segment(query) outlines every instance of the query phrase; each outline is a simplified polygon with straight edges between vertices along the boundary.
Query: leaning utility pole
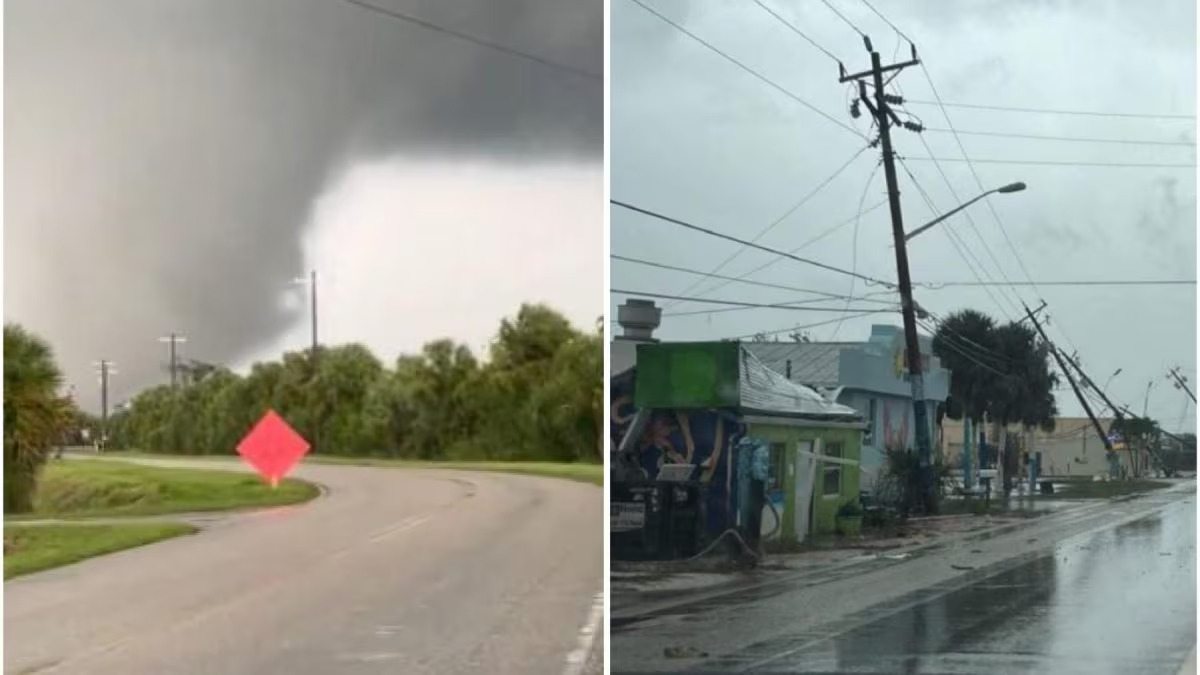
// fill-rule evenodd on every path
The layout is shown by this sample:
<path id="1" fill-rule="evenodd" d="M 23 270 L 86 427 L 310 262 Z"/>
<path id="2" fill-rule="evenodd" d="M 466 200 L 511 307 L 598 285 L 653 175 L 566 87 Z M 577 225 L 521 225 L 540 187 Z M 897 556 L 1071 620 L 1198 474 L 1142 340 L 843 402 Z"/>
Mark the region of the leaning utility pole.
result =
<path id="1" fill-rule="evenodd" d="M 1180 374 L 1180 367 L 1176 366 L 1169 371 L 1169 376 L 1175 381 L 1175 388 L 1184 390 L 1191 399 L 1193 403 L 1196 403 L 1196 398 L 1194 394 L 1187 384 L 1187 377 Z"/>
<path id="2" fill-rule="evenodd" d="M 1023 304 L 1027 316 L 1032 322 L 1042 339 L 1049 347 L 1051 352 L 1071 387 L 1077 399 L 1090 419 L 1106 450 L 1106 457 L 1111 461 L 1114 456 L 1114 452 L 1111 441 L 1083 395 L 1070 371 L 1067 367 L 1063 357 L 1059 351 L 1049 340 L 1033 312 Z"/>
<path id="3" fill-rule="evenodd" d="M 160 342 L 169 344 L 169 350 L 171 385 L 173 389 L 177 387 L 178 371 L 177 344 L 187 342 L 186 337 L 173 332 L 167 336 L 158 338 Z"/>
<path id="4" fill-rule="evenodd" d="M 871 70 L 848 75 L 839 63 L 841 84 L 854 80 L 859 84 L 860 102 L 868 108 L 878 125 L 884 170 L 889 200 L 905 339 L 908 370 L 913 402 L 915 436 L 918 454 L 922 499 L 925 512 L 929 513 L 937 510 L 932 471 L 932 435 L 925 398 L 922 361 L 916 321 L 898 185 L 890 129 L 892 123 L 920 132 L 919 125 L 904 125 L 890 107 L 890 103 L 902 103 L 902 98 L 886 94 L 883 78 L 884 72 L 899 71 L 906 67 L 919 64 L 915 47 L 910 44 L 911 59 L 905 62 L 883 66 L 878 52 L 873 49 L 870 39 L 864 35 L 864 43 L 871 57 Z M 874 91 L 874 101 L 867 93 L 866 78 L 870 78 Z"/>

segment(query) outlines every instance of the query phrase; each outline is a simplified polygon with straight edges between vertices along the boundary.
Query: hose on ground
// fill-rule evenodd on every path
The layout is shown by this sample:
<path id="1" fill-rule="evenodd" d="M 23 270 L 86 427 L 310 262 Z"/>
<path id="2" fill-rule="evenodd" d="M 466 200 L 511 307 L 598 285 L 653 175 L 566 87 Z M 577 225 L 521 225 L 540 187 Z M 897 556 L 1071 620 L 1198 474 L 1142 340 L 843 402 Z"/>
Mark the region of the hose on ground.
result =
<path id="1" fill-rule="evenodd" d="M 743 551 L 755 558 L 755 560 L 761 560 L 761 555 L 749 547 L 741 535 L 733 528 L 729 528 L 722 533 L 702 551 L 694 556 L 685 560 L 685 562 L 691 562 L 699 559 L 706 555 L 722 541 L 727 536 L 732 535 L 738 542 L 741 546 Z"/>

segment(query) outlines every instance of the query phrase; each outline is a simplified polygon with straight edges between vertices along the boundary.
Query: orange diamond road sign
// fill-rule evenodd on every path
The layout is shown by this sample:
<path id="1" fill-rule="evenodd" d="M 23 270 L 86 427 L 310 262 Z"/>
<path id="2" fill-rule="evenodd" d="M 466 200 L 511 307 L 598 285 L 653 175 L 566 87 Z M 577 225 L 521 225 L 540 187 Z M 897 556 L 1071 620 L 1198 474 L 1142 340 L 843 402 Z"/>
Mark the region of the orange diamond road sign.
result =
<path id="1" fill-rule="evenodd" d="M 295 431 L 273 410 L 269 410 L 248 434 L 243 439 L 236 448 L 242 459 L 259 473 L 273 487 L 296 466 L 310 448 L 309 443 Z"/>

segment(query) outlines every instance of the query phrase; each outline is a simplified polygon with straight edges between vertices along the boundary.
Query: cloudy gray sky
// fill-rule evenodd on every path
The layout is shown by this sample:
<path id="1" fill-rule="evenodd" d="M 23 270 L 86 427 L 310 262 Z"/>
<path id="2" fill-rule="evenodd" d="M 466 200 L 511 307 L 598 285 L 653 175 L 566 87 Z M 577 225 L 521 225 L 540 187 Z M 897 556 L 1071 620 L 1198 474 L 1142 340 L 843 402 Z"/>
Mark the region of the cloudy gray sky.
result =
<path id="1" fill-rule="evenodd" d="M 1169 367 L 1178 365 L 1196 381 L 1196 286 L 1005 286 L 1011 282 L 1120 279 L 1195 279 L 1196 267 L 1195 119 L 1036 114 L 948 107 L 954 129 L 975 132 L 1183 143 L 1168 145 L 1074 142 L 967 134 L 959 135 L 985 189 L 1024 180 L 1029 190 L 990 199 L 1012 246 L 983 202 L 912 241 L 911 274 L 919 282 L 997 281 L 1000 287 L 919 288 L 917 301 L 939 315 L 970 306 L 1003 320 L 1015 315 L 1018 302 L 1048 301 L 1051 339 L 1073 351 L 1098 382 L 1121 367 L 1108 392 L 1140 413 L 1150 380 L 1149 412 L 1170 428 L 1195 428 L 1195 408 L 1164 379 Z M 756 236 L 849 161 L 865 145 L 859 138 L 724 59 L 630 0 L 612 0 L 611 186 L 613 198 L 746 239 Z M 1183 0 L 1157 3 L 975 0 L 960 2 L 874 0 L 875 7 L 915 42 L 937 92 L 944 102 L 1064 110 L 1192 116 L 1196 101 L 1196 4 Z M 848 85 L 838 84 L 837 64 L 750 0 L 711 3 L 644 0 L 647 5 L 836 120 L 867 134 L 869 121 L 850 118 Z M 773 248 L 793 250 L 824 234 L 798 254 L 887 281 L 896 279 L 887 207 L 871 209 L 887 198 L 877 150 L 868 150 L 759 241 Z M 611 209 L 613 254 L 710 272 L 740 247 L 615 207 Z M 899 129 L 895 146 L 917 183 L 899 168 L 905 226 L 912 229 L 981 192 L 966 163 L 941 161 L 944 179 L 918 136 Z M 716 339 L 837 319 L 837 313 L 753 309 L 666 317 L 659 336 L 670 339 Z M 854 71 L 869 68 L 869 56 L 855 31 L 819 0 L 762 0 Z M 940 107 L 915 103 L 936 98 L 921 68 L 900 73 L 894 90 L 914 102 L 903 107 L 930 129 L 922 135 L 936 158 L 963 158 Z M 699 277 L 622 261 L 612 261 L 612 287 L 679 295 Z M 750 275 L 754 280 L 837 294 L 850 292 L 850 278 L 786 260 Z M 886 61 L 908 58 L 908 47 L 860 0 L 830 0 L 850 22 L 868 34 Z M 711 279 L 686 294 L 770 304 L 815 297 L 790 290 L 732 283 L 716 290 Z M 883 314 L 810 328 L 813 340 L 863 340 L 873 322 L 899 323 L 899 316 Z M 773 260 L 771 254 L 747 250 L 720 271 L 737 277 Z M 1067 166 L 1027 162 L 1107 163 L 1185 165 L 1192 168 Z M 660 300 L 670 314 L 718 308 Z M 1067 390 L 1058 397 L 1065 414 L 1083 414 Z M 878 306 L 886 294 L 853 301 L 854 308 Z M 854 295 L 880 292 L 857 281 Z M 844 300 L 818 305 L 841 309 Z M 612 295 L 612 309 L 625 298 Z"/>
<path id="2" fill-rule="evenodd" d="M 106 2 L 19 0 L 6 3 L 5 98 L 5 318 L 22 322 L 49 339 L 84 403 L 95 404 L 91 362 L 104 357 L 118 362 L 114 401 L 164 379 L 165 349 L 156 338 L 174 330 L 188 335 L 185 355 L 235 365 L 306 344 L 306 303 L 289 281 L 314 265 L 321 271 L 322 333 L 331 341 L 365 341 L 387 360 L 444 335 L 480 347 L 521 301 L 546 301 L 588 327 L 602 308 L 603 86 L 587 74 L 603 72 L 603 4 L 598 0 L 517 0 L 444 3 L 427 0 L 379 0 L 375 3 L 566 66 L 554 68 L 477 46 L 336 0 L 117 0 Z"/>

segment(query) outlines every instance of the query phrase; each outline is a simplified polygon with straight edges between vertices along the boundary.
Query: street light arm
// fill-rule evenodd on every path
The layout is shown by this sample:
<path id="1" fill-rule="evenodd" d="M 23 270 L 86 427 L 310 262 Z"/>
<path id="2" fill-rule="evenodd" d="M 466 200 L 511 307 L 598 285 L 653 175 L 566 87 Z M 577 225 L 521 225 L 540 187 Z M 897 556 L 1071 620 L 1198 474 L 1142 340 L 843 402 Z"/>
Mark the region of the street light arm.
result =
<path id="1" fill-rule="evenodd" d="M 984 193 L 962 204 L 956 208 L 942 215 L 911 232 L 905 234 L 905 241 L 908 241 L 925 231 L 941 222 L 965 209 L 975 203 L 999 191 L 994 189 Z"/>

